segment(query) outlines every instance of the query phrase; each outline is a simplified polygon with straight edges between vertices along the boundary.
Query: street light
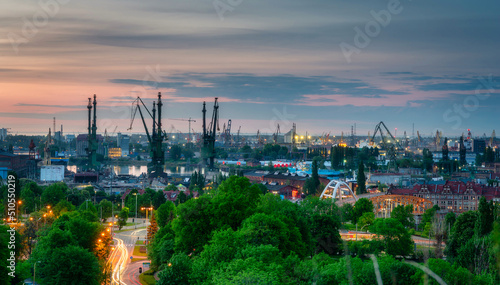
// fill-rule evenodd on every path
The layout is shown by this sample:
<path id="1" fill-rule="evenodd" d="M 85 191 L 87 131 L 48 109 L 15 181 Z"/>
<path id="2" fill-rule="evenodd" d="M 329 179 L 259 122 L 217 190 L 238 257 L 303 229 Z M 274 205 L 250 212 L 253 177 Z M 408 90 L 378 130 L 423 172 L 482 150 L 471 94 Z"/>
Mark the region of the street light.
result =
<path id="1" fill-rule="evenodd" d="M 135 208 L 136 212 L 134 224 L 135 225 L 135 229 L 136 229 L 137 223 L 137 193 L 133 193 L 133 194 L 136 198 L 136 203 Z"/>
<path id="2" fill-rule="evenodd" d="M 146 225 L 147 227 L 148 215 L 148 210 L 150 210 L 150 211 L 154 209 L 152 207 L 146 208 L 148 207 L 142 207 L 141 210 L 146 210 Z"/>

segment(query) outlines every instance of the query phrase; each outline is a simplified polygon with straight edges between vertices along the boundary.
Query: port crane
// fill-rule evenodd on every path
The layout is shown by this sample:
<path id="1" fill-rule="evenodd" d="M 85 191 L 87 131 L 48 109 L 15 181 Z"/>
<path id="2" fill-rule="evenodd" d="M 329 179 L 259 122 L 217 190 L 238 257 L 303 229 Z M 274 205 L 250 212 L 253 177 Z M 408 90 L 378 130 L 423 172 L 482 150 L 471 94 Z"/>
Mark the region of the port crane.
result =
<path id="1" fill-rule="evenodd" d="M 203 126 L 202 124 L 203 132 L 202 137 L 203 141 L 202 152 L 202 156 L 206 164 L 208 165 L 209 169 L 214 169 L 214 160 L 216 155 L 215 144 L 216 136 L 219 129 L 219 115 L 218 108 L 219 110 L 218 100 L 217 96 L 215 99 L 212 117 L 212 120 L 207 129 L 206 120 L 206 102 L 203 102 L 203 107 L 202 111 L 203 117 Z"/>
<path id="2" fill-rule="evenodd" d="M 131 113 L 131 123 L 128 130 L 132 129 L 136 114 L 139 112 L 149 143 L 150 155 L 152 160 L 150 164 L 148 164 L 148 172 L 150 175 L 157 176 L 163 174 L 163 171 L 165 159 L 163 144 L 163 142 L 167 140 L 167 134 L 162 129 L 162 125 L 161 121 L 162 117 L 162 108 L 163 104 L 161 100 L 161 91 L 158 94 L 158 101 L 153 103 L 152 113 L 150 112 L 141 98 L 139 97 L 133 101 Z M 141 106 L 145 109 L 153 121 L 151 135 L 145 121 Z"/>
<path id="3" fill-rule="evenodd" d="M 277 144 L 278 142 L 278 138 L 280 134 L 280 126 L 281 125 L 277 124 L 277 128 L 275 133 L 273 134 L 274 144 Z"/>
<path id="4" fill-rule="evenodd" d="M 391 133 L 385 124 L 381 121 L 376 125 L 374 133 L 370 140 L 370 144 L 373 145 L 375 141 L 375 137 L 379 134 L 380 135 L 381 143 L 382 147 L 386 150 L 387 157 L 391 164 L 392 162 L 397 170 L 397 162 L 396 155 L 399 150 L 403 149 L 399 143 L 396 139 Z M 389 165 L 388 168 L 389 170 Z"/>

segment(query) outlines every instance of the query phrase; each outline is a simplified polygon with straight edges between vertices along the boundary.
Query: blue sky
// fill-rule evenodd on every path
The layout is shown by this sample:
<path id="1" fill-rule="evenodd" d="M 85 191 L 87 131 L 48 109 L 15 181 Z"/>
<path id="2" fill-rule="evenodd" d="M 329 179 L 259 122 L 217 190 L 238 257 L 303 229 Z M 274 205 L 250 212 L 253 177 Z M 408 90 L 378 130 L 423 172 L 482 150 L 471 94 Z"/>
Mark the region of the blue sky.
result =
<path id="1" fill-rule="evenodd" d="M 52 6 L 42 7 L 38 1 L 19 0 L 0 3 L 0 51 L 0 97 L 4 103 L 0 107 L 0 127 L 10 127 L 15 132 L 47 133 L 54 115 L 67 132 L 85 132 L 87 98 L 97 93 L 101 131 L 112 129 L 125 132 L 130 125 L 130 103 L 138 94 L 150 103 L 160 90 L 164 95 L 167 118 L 201 118 L 201 102 L 208 101 L 210 108 L 215 96 L 220 98 L 222 120 L 232 119 L 234 128 L 241 125 L 243 133 L 273 132 L 279 122 L 282 131 L 296 122 L 299 132 L 318 134 L 349 132 L 352 124 L 356 123 L 358 134 L 367 134 L 381 120 L 390 127 L 411 133 L 412 127 L 427 135 L 439 130 L 449 136 L 460 134 L 470 127 L 475 135 L 489 134 L 498 127 L 498 110 L 500 106 L 500 37 L 500 3 L 496 1 L 354 1 L 349 1 L 173 0 L 139 2 L 128 0 L 88 1 L 52 0 Z M 187 123 L 167 120 L 165 126 L 187 132 Z M 341 46 L 351 46 L 353 52 L 347 57 Z M 196 132 L 201 129 L 201 120 L 192 125 Z M 133 131 L 140 131 L 142 126 L 136 125 Z"/>

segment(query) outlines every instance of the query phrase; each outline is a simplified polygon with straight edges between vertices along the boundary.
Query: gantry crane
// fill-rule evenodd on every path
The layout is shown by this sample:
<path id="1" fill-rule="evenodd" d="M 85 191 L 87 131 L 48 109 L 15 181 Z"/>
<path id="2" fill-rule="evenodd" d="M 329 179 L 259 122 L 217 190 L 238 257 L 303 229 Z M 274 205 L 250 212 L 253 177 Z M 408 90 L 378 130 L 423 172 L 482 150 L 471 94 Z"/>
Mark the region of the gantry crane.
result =
<path id="1" fill-rule="evenodd" d="M 162 108 L 163 104 L 161 100 L 161 91 L 158 94 L 158 101 L 153 103 L 152 114 L 148 109 L 142 99 L 139 97 L 133 101 L 132 106 L 130 130 L 132 129 L 133 123 L 138 110 L 148 139 L 150 149 L 150 153 L 152 161 L 148 166 L 148 173 L 153 176 L 158 176 L 163 174 L 164 163 L 165 159 L 164 153 L 163 142 L 167 140 L 167 135 L 162 129 L 162 125 L 161 121 L 162 115 Z M 142 105 L 153 120 L 151 136 L 148 129 L 140 105 Z M 156 111 L 158 111 L 158 117 L 156 117 Z"/>

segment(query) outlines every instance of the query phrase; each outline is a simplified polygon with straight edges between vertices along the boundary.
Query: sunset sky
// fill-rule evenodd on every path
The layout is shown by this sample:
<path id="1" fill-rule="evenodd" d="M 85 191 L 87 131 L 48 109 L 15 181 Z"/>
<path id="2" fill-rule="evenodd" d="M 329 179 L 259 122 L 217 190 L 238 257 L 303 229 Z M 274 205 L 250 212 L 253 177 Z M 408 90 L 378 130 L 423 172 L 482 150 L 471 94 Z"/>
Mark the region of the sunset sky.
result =
<path id="1" fill-rule="evenodd" d="M 415 0 L 411 1 L 267 0 L 156 0 L 149 1 L 113 0 L 100 1 L 50 0 L 36 1 L 18 0 L 0 2 L 0 128 L 8 127 L 12 133 L 47 133 L 55 116 L 58 129 L 63 123 L 65 133 L 86 133 L 87 99 L 97 93 L 98 105 L 98 132 L 108 131 L 127 132 L 130 122 L 131 102 L 139 95 L 150 105 L 159 91 L 163 93 L 165 118 L 192 118 L 198 121 L 191 127 L 200 132 L 202 102 L 206 100 L 210 114 L 215 96 L 219 97 L 221 124 L 232 118 L 234 132 L 241 126 L 241 133 L 272 133 L 279 122 L 282 132 L 288 131 L 295 122 L 300 133 L 308 132 L 313 134 L 349 132 L 355 122 L 358 135 L 366 135 L 381 120 L 391 129 L 398 128 L 398 136 L 405 130 L 411 135 L 413 125 L 425 136 L 440 130 L 447 136 L 458 135 L 470 128 L 476 136 L 491 135 L 493 128 L 500 132 L 500 1 L 445 1 Z M 166 130 L 176 129 L 187 133 L 187 122 L 167 120 L 162 121 Z M 342 50 L 343 45 L 357 49 L 348 57 Z M 132 132 L 143 132 L 142 125 L 136 122 Z M 362 37 L 370 42 L 359 45 Z M 50 3 L 45 8 L 39 3 Z"/>

